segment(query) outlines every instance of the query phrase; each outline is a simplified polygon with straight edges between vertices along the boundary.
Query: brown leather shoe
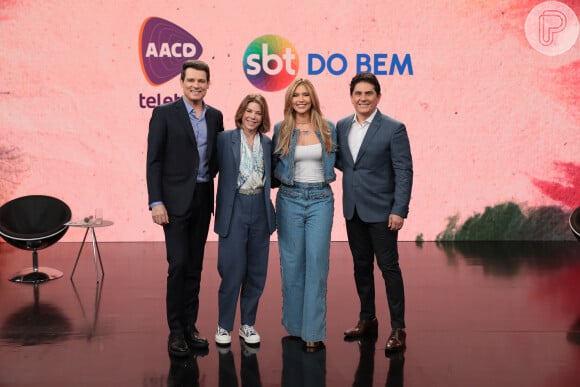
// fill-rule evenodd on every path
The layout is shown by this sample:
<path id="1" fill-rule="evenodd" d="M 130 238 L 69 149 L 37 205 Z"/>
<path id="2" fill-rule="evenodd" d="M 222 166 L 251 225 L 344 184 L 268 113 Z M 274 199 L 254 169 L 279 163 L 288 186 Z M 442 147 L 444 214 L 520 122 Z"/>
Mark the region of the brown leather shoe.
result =
<path id="1" fill-rule="evenodd" d="M 357 338 L 372 333 L 376 333 L 378 326 L 378 322 L 376 318 L 368 320 L 359 320 L 356 326 L 352 328 L 345 331 L 344 335 L 346 339 L 351 338 Z"/>
<path id="2" fill-rule="evenodd" d="M 401 328 L 396 328 L 392 330 L 392 331 L 387 341 L 386 346 L 386 351 L 391 352 L 400 351 L 406 348 L 406 332 Z"/>

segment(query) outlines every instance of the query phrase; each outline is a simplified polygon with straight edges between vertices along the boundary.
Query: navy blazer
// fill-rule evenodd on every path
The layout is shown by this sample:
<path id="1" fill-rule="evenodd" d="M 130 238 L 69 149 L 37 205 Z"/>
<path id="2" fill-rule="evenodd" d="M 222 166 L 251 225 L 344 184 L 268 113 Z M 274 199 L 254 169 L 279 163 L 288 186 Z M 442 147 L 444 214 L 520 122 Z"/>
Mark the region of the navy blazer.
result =
<path id="1" fill-rule="evenodd" d="M 169 215 L 184 215 L 191 204 L 196 184 L 199 165 L 199 154 L 192 125 L 183 98 L 154 108 L 149 125 L 147 157 L 147 183 L 149 204 L 160 201 L 164 203 Z M 217 174 L 216 141 L 218 133 L 223 131 L 223 116 L 220 111 L 206 104 L 207 108 L 205 115 L 208 130 L 207 137 L 207 148 L 209 160 L 209 170 L 211 189 L 211 207 L 213 210 L 213 178 Z"/>
<path id="2" fill-rule="evenodd" d="M 348 135 L 355 115 L 351 115 L 337 122 L 338 143 L 339 147 L 336 166 L 343 172 L 343 209 L 344 217 L 349 220 L 353 218 L 355 206 L 360 219 L 367 223 L 386 222 L 391 213 L 406 218 L 408 214 L 413 176 L 412 160 L 409 141 L 404 124 L 377 111 L 364 138 L 356 160 L 353 160 L 351 151 L 348 144 Z"/>
<path id="3" fill-rule="evenodd" d="M 218 164 L 219 169 L 214 231 L 222 237 L 228 237 L 232 215 L 237 189 L 239 169 L 241 160 L 241 150 L 240 152 L 242 129 L 234 129 L 220 133 L 217 140 Z M 265 177 L 264 188 L 264 204 L 266 209 L 268 226 L 271 235 L 276 228 L 274 207 L 270 197 L 271 177 L 271 140 L 265 134 L 257 133 L 260 139 L 263 152 Z"/>

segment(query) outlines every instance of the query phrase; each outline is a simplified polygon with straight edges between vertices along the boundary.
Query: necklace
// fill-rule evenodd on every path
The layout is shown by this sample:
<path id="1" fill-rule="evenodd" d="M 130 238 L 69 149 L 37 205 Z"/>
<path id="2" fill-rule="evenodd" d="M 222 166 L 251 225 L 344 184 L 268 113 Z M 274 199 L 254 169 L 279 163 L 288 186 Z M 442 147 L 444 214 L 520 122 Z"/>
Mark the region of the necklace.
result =
<path id="1" fill-rule="evenodd" d="M 296 126 L 300 132 L 301 134 L 308 135 L 311 133 L 312 129 L 312 125 L 310 121 L 306 122 L 296 122 Z"/>

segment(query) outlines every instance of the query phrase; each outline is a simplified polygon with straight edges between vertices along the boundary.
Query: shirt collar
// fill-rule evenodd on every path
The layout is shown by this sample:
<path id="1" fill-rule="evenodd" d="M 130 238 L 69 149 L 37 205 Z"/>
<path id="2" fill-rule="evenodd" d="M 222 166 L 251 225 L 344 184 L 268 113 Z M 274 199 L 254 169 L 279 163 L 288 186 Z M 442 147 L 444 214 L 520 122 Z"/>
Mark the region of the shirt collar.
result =
<path id="1" fill-rule="evenodd" d="M 368 124 L 370 124 L 374 119 L 378 111 L 378 108 L 376 108 L 374 112 L 365 120 L 363 121 L 361 125 Z M 354 123 L 358 123 L 356 113 L 353 117 L 352 122 Z"/>
<path id="2" fill-rule="evenodd" d="M 186 108 L 189 115 L 191 116 L 192 112 L 194 109 L 192 106 L 185 101 L 184 97 L 182 97 L 182 100 Z M 201 117 L 197 117 L 198 119 L 202 117 L 204 117 L 207 107 L 207 106 L 204 101 L 203 104 L 203 108 L 202 112 Z"/>

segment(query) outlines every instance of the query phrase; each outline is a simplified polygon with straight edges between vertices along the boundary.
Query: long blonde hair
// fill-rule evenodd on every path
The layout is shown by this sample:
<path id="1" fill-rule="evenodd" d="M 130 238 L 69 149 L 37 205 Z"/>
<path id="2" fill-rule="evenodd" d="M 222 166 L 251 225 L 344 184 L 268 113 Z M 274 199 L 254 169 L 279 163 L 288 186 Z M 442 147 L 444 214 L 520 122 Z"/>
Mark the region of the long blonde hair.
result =
<path id="1" fill-rule="evenodd" d="M 323 144 L 327 154 L 331 152 L 333 145 L 331 135 L 331 129 L 328 123 L 324 118 L 321 112 L 319 100 L 313 85 L 309 80 L 297 77 L 287 89 L 285 94 L 284 115 L 284 119 L 280 125 L 278 136 L 278 142 L 276 145 L 276 152 L 280 152 L 282 157 L 286 156 L 289 152 L 291 135 L 296 126 L 295 113 L 292 106 L 292 101 L 296 88 L 301 85 L 305 86 L 311 98 L 311 107 L 310 114 L 311 122 L 315 130 L 321 133 Z"/>

